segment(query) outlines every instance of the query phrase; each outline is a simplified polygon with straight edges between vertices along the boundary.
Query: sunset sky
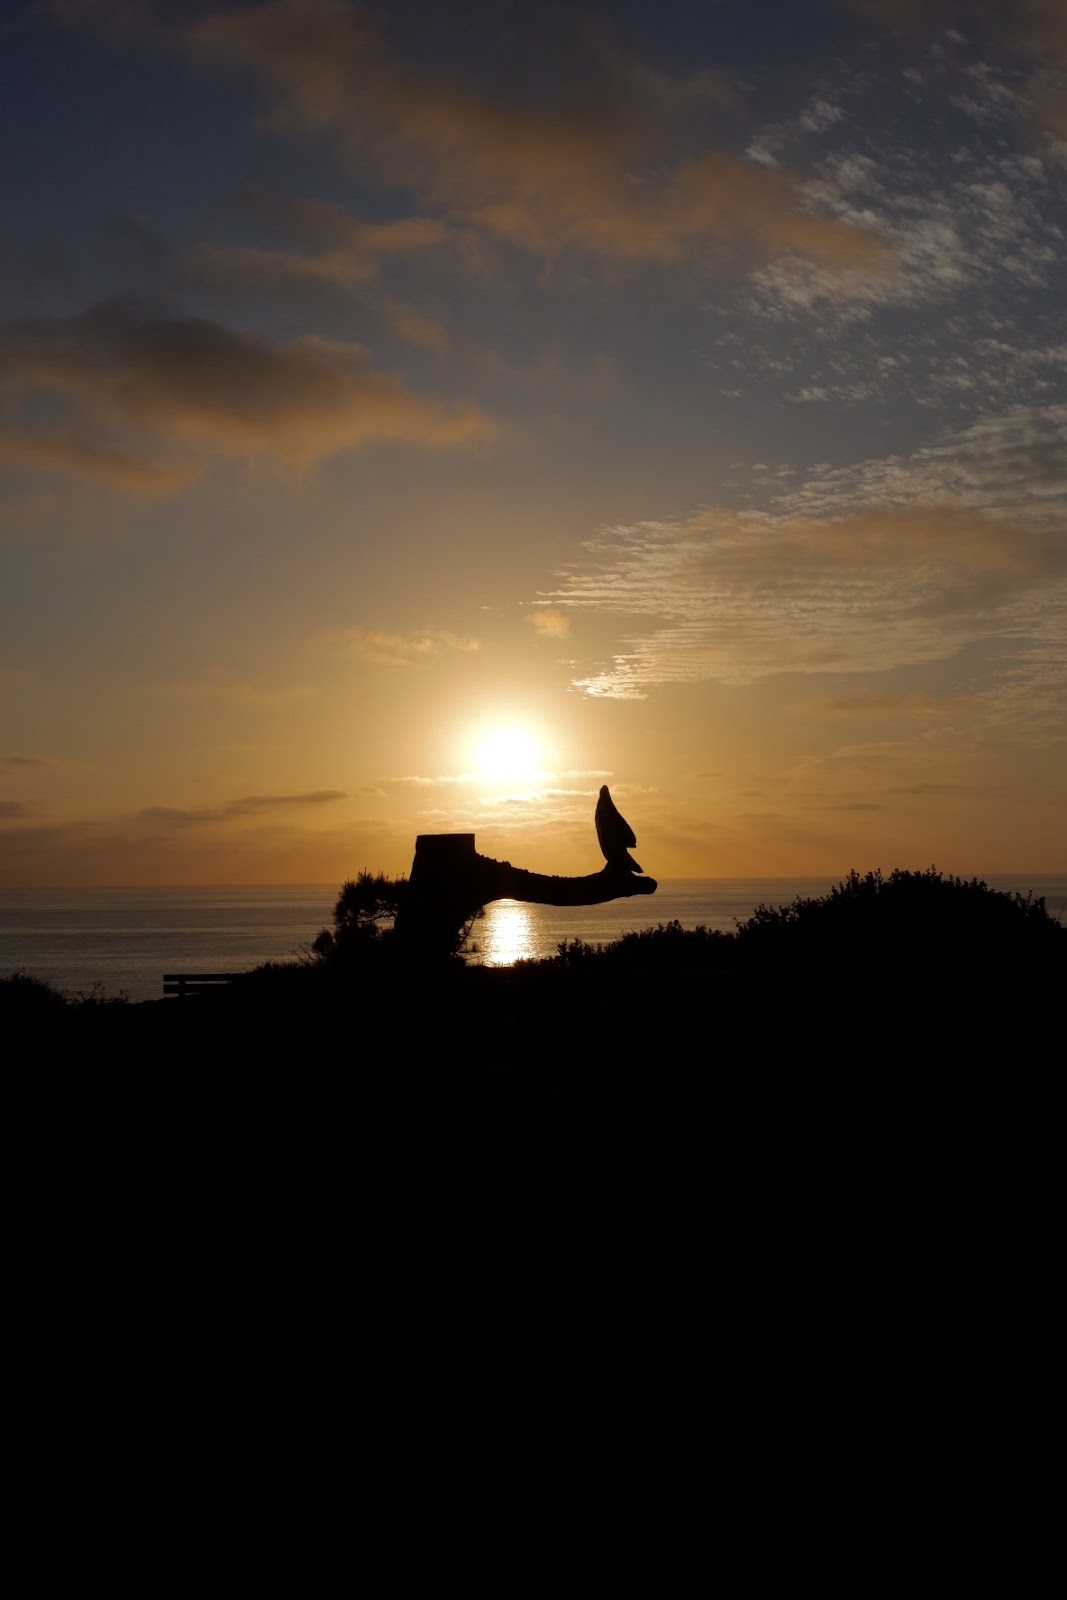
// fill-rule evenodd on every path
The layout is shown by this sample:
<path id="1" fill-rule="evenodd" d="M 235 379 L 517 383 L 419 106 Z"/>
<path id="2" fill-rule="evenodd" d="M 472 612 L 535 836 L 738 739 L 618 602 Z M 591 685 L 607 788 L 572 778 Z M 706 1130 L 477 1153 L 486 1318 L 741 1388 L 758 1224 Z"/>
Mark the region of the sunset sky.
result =
<path id="1" fill-rule="evenodd" d="M 1067 0 L 855 0 L 568 5 L 273 0 L 252 5 L 59 0 L 6 7 L 0 30 L 0 290 L 0 885 L 338 882 L 361 869 L 407 871 L 417 832 L 475 831 L 480 851 L 543 871 L 597 871 L 593 810 L 603 782 L 637 831 L 637 857 L 654 877 L 816 874 L 896 866 L 984 874 L 1067 870 Z"/>

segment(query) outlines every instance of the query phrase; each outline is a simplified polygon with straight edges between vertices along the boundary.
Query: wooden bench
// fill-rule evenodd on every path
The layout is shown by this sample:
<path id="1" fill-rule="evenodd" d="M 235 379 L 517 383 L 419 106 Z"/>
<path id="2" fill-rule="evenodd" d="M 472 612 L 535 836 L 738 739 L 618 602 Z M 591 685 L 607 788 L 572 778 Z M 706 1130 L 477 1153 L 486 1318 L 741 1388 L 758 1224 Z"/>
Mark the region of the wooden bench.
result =
<path id="1" fill-rule="evenodd" d="M 181 973 L 163 974 L 163 988 L 164 996 L 176 996 L 180 999 L 196 994 L 209 992 L 229 985 L 241 973 L 219 973 Z"/>

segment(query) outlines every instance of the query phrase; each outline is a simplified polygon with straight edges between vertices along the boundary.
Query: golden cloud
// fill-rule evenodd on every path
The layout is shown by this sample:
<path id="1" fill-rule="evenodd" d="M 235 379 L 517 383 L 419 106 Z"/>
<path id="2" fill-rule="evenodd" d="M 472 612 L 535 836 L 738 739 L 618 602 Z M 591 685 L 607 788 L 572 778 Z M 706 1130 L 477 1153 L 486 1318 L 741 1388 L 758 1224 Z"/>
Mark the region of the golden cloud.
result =
<path id="1" fill-rule="evenodd" d="M 138 814 L 140 820 L 171 826 L 182 826 L 218 823 L 234 817 L 254 816 L 266 812 L 318 806 L 350 797 L 347 791 L 332 789 L 291 794 L 251 796 L 228 802 L 220 806 L 196 808 L 157 806 L 143 808 Z"/>
<path id="2" fill-rule="evenodd" d="M 489 420 L 472 405 L 453 408 L 413 395 L 397 378 L 372 370 L 361 348 L 309 336 L 281 345 L 207 321 L 156 317 L 126 303 L 113 303 L 77 317 L 37 321 L 9 328 L 0 340 L 3 368 L 0 393 L 24 414 L 0 433 L 0 451 L 24 465 L 89 476 L 126 490 L 166 492 L 187 484 L 211 459 L 252 460 L 265 457 L 291 470 L 301 470 L 324 458 L 380 441 L 429 446 L 461 445 L 487 435 Z M 29 413 L 43 399 L 60 418 L 49 424 L 30 420 Z"/>
<path id="3" fill-rule="evenodd" d="M 481 641 L 457 635 L 446 630 L 428 628 L 404 635 L 356 626 L 346 630 L 341 637 L 341 643 L 346 652 L 369 664 L 383 666 L 405 666 L 446 651 L 476 652 L 481 649 Z"/>
<path id="4" fill-rule="evenodd" d="M 529 612 L 527 619 L 536 632 L 543 637 L 555 639 L 568 636 L 571 626 L 571 617 L 565 612 L 552 608 L 540 608 Z"/>
<path id="5" fill-rule="evenodd" d="M 182 258 L 182 278 L 195 289 L 244 297 L 258 294 L 321 303 L 324 293 L 336 293 L 405 343 L 441 355 L 450 343 L 444 326 L 400 299 L 380 293 L 375 287 L 383 261 L 403 255 L 420 254 L 443 243 L 450 233 L 443 221 L 417 215 L 384 222 L 365 222 L 328 203 L 276 196 L 257 188 L 244 194 L 240 208 L 257 221 L 288 235 L 295 243 L 289 248 L 208 244 L 191 247 Z"/>
<path id="6" fill-rule="evenodd" d="M 320 291 L 324 286 L 350 290 L 376 280 L 384 259 L 422 252 L 441 243 L 448 236 L 445 224 L 439 219 L 415 216 L 383 222 L 367 222 L 351 216 L 336 206 L 316 201 L 272 198 L 258 191 L 246 197 L 243 209 L 274 227 L 281 228 L 298 242 L 298 249 L 276 249 L 231 245 L 200 245 L 187 252 L 185 270 L 194 281 L 211 288 L 261 289 L 276 292 L 301 288 Z"/>
<path id="7" fill-rule="evenodd" d="M 934 717 L 946 716 L 975 709 L 977 702 L 974 697 L 964 696 L 942 699 L 921 690 L 898 694 L 865 692 L 859 692 L 804 702 L 800 709 L 814 715 L 851 716 Z"/>
<path id="8" fill-rule="evenodd" d="M 275 120 L 290 129 L 333 136 L 363 171 L 419 197 L 419 201 L 502 241 L 550 258 L 569 247 L 614 261 L 676 263 L 701 247 L 735 245 L 764 258 L 784 251 L 878 271 L 887 263 L 885 248 L 861 225 L 808 215 L 788 178 L 723 153 L 679 160 L 677 119 L 694 98 L 729 103 L 731 95 L 714 72 L 672 81 L 606 47 L 578 23 L 551 55 L 561 91 L 547 105 L 530 76 L 524 93 L 522 63 L 506 85 L 475 87 L 440 70 L 419 68 L 393 54 L 379 18 L 358 7 L 339 7 L 328 0 L 272 0 L 217 14 L 187 29 L 184 46 L 198 58 L 238 65 L 256 74 L 271 90 Z"/>
<path id="9" fill-rule="evenodd" d="M 628 639 L 611 666 L 577 682 L 588 694 L 641 699 L 654 684 L 711 680 L 742 685 L 774 672 L 874 671 L 943 658 L 977 636 L 1052 626 L 1036 616 L 1065 590 L 1067 546 L 1038 532 L 960 504 L 942 503 L 896 508 L 862 506 L 833 519 L 710 510 L 676 524 L 644 524 L 610 531 L 589 545 L 589 563 L 569 576 L 554 598 L 568 608 L 662 619 L 657 629 Z"/>
<path id="10" fill-rule="evenodd" d="M 196 679 L 174 680 L 157 683 L 153 686 L 164 695 L 190 696 L 233 701 L 253 705 L 279 706 L 290 704 L 317 695 L 320 691 L 316 686 L 307 684 L 294 684 L 282 686 L 270 686 L 239 680 L 228 680 L 212 677 Z"/>
<path id="11" fill-rule="evenodd" d="M 133 495 L 171 494 L 192 485 L 202 474 L 203 467 L 191 462 L 168 463 L 143 459 L 130 450 L 77 437 L 70 429 L 47 432 L 42 426 L 22 427 L 0 426 L 0 460 L 14 466 L 75 477 Z"/>

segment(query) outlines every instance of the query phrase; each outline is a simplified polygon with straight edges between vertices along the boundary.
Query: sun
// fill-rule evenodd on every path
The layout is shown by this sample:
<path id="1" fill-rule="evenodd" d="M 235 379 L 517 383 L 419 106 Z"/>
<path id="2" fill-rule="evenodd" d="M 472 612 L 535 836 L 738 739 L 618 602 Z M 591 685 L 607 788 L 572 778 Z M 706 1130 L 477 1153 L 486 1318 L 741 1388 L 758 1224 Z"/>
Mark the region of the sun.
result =
<path id="1" fill-rule="evenodd" d="M 540 760 L 540 749 L 535 739 L 523 729 L 510 726 L 495 727 L 484 735 L 475 747 L 475 760 L 480 770 L 495 781 L 512 782 L 529 777 L 538 767 Z"/>

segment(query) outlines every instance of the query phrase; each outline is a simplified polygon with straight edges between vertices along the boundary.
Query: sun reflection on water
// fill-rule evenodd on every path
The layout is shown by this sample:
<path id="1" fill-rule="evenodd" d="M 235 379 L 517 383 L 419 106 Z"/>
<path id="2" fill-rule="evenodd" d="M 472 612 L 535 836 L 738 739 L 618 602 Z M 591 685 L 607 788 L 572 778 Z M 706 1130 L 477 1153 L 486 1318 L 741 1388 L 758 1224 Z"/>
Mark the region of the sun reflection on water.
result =
<path id="1" fill-rule="evenodd" d="M 480 948 L 482 962 L 487 965 L 510 965 L 517 961 L 533 957 L 536 953 L 534 921 L 528 905 L 510 900 L 498 900 L 487 906 L 484 918 L 477 923 L 474 938 Z"/>

